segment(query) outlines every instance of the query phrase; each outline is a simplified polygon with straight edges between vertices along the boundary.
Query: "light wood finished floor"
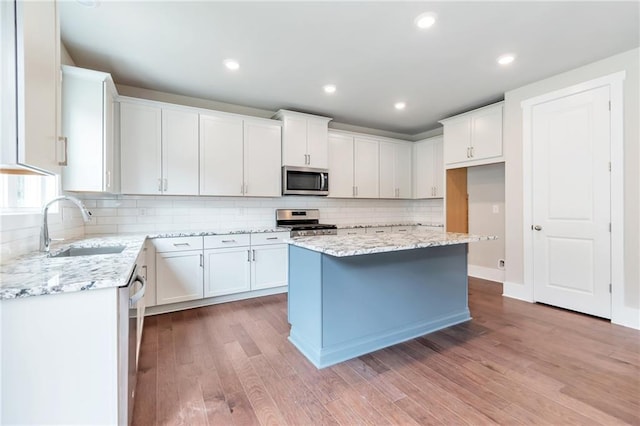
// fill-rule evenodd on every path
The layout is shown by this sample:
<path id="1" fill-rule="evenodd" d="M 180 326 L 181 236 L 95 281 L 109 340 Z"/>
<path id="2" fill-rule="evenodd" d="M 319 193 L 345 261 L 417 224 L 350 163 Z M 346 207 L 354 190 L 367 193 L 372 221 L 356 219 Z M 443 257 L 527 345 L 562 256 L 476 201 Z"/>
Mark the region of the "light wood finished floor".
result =
<path id="1" fill-rule="evenodd" d="M 470 305 L 472 321 L 318 371 L 286 339 L 288 332 L 286 294 L 189 310 L 146 318 L 138 377 L 134 425 L 335 425 L 522 424 L 591 425 L 640 424 L 640 333 L 599 319 L 546 306 L 526 303 L 502 297 L 500 284 L 470 278 Z"/>

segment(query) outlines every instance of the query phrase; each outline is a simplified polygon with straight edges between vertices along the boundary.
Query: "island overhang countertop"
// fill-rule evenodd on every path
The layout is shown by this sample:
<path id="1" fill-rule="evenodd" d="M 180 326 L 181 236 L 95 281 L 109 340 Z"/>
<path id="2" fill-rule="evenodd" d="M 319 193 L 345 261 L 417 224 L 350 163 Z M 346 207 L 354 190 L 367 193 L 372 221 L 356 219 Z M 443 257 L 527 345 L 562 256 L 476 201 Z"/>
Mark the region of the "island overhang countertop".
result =
<path id="1" fill-rule="evenodd" d="M 415 249 L 450 245 L 463 244 L 480 241 L 495 240 L 497 236 L 487 236 L 437 231 L 424 231 L 415 233 L 396 233 L 348 235 L 295 237 L 286 240 L 289 244 L 336 257 L 344 257 Z"/>

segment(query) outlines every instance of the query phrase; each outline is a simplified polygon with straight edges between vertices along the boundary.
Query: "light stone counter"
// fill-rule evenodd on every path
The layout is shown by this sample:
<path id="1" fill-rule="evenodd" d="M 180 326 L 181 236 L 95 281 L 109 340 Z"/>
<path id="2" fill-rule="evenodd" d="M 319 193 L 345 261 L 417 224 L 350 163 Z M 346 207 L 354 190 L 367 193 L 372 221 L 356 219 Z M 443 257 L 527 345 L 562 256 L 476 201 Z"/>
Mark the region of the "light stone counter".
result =
<path id="1" fill-rule="evenodd" d="M 405 222 L 399 222 L 397 223 L 382 223 L 378 224 L 374 223 L 370 224 L 353 224 L 349 225 L 345 224 L 337 225 L 337 229 L 355 229 L 366 228 L 389 227 L 416 226 L 440 227 L 444 229 L 444 225 L 441 223 Z"/>
<path id="2" fill-rule="evenodd" d="M 484 236 L 436 231 L 423 231 L 414 233 L 396 233 L 326 236 L 297 237 L 286 240 L 289 244 L 337 257 L 344 257 L 415 249 L 448 245 L 463 244 L 480 241 L 498 239 L 494 236 Z"/>

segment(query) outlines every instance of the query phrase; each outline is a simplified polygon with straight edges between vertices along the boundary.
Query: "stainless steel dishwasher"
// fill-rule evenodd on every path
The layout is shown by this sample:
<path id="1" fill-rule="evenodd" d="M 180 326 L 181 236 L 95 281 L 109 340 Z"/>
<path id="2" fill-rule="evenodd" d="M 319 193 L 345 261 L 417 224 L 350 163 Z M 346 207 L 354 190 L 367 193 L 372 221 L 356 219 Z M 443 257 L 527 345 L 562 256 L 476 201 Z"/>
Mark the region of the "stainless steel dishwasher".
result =
<path id="1" fill-rule="evenodd" d="M 140 268 L 137 263 L 134 267 L 126 287 L 121 287 L 121 297 L 128 299 L 128 336 L 127 382 L 127 405 L 128 419 L 127 424 L 131 424 L 134 406 L 138 360 L 139 338 L 142 332 L 142 320 L 145 308 L 144 301 L 144 296 L 146 288 L 146 280 L 140 273 Z"/>

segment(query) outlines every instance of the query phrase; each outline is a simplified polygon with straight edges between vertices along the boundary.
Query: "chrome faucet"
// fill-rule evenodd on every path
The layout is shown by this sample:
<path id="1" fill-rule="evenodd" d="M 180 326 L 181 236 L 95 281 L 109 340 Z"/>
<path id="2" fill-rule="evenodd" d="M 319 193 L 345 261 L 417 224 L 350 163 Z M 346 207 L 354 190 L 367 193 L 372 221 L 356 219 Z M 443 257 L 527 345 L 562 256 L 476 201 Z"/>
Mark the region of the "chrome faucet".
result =
<path id="1" fill-rule="evenodd" d="M 48 208 L 55 202 L 65 200 L 73 202 L 80 210 L 84 221 L 87 222 L 91 220 L 91 213 L 79 199 L 71 196 L 63 195 L 54 198 L 44 204 L 42 212 L 43 216 L 43 224 L 41 229 L 40 244 L 40 251 L 49 253 L 50 249 L 50 245 L 52 240 L 49 235 L 48 222 Z"/>

